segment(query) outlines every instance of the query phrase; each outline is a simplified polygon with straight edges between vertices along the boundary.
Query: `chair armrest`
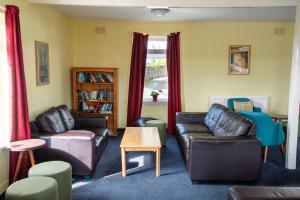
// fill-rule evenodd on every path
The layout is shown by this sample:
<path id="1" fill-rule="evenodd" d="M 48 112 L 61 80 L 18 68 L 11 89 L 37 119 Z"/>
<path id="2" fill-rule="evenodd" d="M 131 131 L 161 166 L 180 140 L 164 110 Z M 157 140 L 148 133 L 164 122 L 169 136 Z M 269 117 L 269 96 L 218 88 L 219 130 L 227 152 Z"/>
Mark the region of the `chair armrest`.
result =
<path id="1" fill-rule="evenodd" d="M 93 128 L 108 128 L 108 119 L 107 117 L 101 118 L 82 117 L 81 117 L 76 117 L 75 120 L 75 129 L 80 130 L 80 129 Z"/>
<path id="2" fill-rule="evenodd" d="M 177 112 L 176 115 L 176 123 L 204 123 L 204 119 L 207 113 L 208 112 Z"/>
<path id="3" fill-rule="evenodd" d="M 274 138 L 278 145 L 283 144 L 284 142 L 285 137 L 283 129 L 283 126 L 281 121 L 277 121 L 279 122 L 274 123 L 274 137 L 276 138 Z"/>

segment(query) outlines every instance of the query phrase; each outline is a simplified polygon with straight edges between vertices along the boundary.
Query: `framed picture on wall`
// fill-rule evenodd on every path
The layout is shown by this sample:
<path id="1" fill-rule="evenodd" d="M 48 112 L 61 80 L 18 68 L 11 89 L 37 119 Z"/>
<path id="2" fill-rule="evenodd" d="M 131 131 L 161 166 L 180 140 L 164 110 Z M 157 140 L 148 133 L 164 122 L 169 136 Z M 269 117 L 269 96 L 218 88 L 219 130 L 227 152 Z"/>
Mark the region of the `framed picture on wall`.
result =
<path id="1" fill-rule="evenodd" d="M 229 48 L 229 61 L 228 74 L 231 75 L 248 75 L 250 71 L 250 64 L 251 46 L 249 45 L 230 45 Z"/>
<path id="2" fill-rule="evenodd" d="M 36 63 L 36 78 L 37 84 L 38 86 L 42 85 L 46 85 L 49 84 L 49 47 L 48 43 L 37 41 L 35 41 L 35 45 Z"/>

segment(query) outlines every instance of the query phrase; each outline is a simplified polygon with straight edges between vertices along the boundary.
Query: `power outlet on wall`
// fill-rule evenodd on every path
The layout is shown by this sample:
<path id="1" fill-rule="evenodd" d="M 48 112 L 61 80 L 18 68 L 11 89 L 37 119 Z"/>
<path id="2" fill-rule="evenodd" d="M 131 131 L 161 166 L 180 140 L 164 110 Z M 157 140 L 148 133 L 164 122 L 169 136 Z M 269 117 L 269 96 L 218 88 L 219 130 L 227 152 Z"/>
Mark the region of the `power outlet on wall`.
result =
<path id="1" fill-rule="evenodd" d="M 97 34 L 105 34 L 106 32 L 106 28 L 102 26 L 96 26 L 94 29 L 94 33 Z"/>
<path id="2" fill-rule="evenodd" d="M 276 27 L 275 29 L 274 27 L 274 35 L 285 35 L 285 28 L 280 27 Z"/>

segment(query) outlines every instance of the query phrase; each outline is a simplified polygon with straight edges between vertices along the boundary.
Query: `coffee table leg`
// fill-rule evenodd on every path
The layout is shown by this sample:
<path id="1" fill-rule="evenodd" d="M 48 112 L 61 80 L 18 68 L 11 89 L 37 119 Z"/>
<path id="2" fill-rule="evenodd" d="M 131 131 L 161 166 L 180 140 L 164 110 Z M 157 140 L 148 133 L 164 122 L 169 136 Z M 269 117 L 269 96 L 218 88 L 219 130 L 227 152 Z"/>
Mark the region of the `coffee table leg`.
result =
<path id="1" fill-rule="evenodd" d="M 34 166 L 36 164 L 33 152 L 31 149 L 29 152 L 29 156 L 31 164 L 31 166 Z"/>
<path id="2" fill-rule="evenodd" d="M 24 154 L 25 156 L 24 152 L 20 152 L 18 158 L 17 164 L 14 175 L 13 182 L 15 182 L 17 180 L 21 166 L 22 163 L 24 159 Z"/>
<path id="3" fill-rule="evenodd" d="M 125 148 L 121 148 L 121 152 L 122 162 L 122 176 L 125 177 L 126 175 L 126 155 Z"/>
<path id="4" fill-rule="evenodd" d="M 159 177 L 160 175 L 160 149 L 159 147 L 156 151 L 156 176 Z"/>

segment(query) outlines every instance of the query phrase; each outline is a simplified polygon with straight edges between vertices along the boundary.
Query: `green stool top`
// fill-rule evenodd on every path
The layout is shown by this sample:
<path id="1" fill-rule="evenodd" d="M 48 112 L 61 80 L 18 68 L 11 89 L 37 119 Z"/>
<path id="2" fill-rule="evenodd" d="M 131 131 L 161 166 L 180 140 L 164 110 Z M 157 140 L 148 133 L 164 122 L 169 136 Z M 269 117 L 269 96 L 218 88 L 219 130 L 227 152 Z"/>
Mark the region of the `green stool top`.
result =
<path id="1" fill-rule="evenodd" d="M 51 161 L 47 162 L 44 162 L 31 167 L 28 173 L 29 177 L 35 177 L 40 176 L 51 177 L 55 179 L 57 181 L 58 187 L 59 200 L 71 200 L 72 198 L 72 168 L 70 164 L 66 162 L 60 161 Z"/>
<path id="2" fill-rule="evenodd" d="M 48 177 L 32 177 L 24 179 L 23 179 L 16 182 L 9 186 L 7 190 L 6 189 L 5 199 L 8 200 L 42 200 L 40 199 L 47 200 L 58 200 L 58 186 L 56 180 L 52 178 Z"/>
<path id="3" fill-rule="evenodd" d="M 145 123 L 147 124 L 151 124 L 155 125 L 156 124 L 165 124 L 167 123 L 161 120 L 150 120 Z"/>
<path id="4" fill-rule="evenodd" d="M 44 162 L 36 165 L 30 168 L 29 173 L 31 175 L 37 175 L 50 176 L 58 174 L 60 174 L 66 171 L 71 170 L 71 166 L 69 163 L 61 161 L 50 161 L 48 162 Z"/>

